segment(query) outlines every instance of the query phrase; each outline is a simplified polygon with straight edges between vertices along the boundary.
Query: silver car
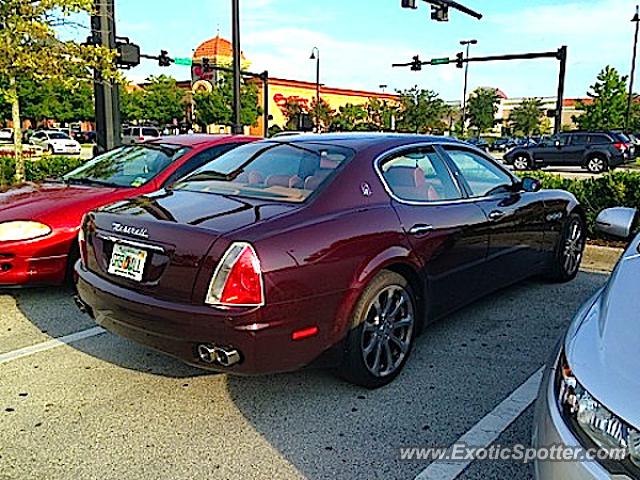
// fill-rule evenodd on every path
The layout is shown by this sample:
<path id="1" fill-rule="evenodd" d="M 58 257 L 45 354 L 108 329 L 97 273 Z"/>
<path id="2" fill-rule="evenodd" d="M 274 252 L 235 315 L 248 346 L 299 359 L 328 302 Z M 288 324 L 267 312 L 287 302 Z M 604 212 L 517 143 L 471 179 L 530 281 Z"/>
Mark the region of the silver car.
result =
<path id="1" fill-rule="evenodd" d="M 538 461 L 535 466 L 536 478 L 541 479 L 607 479 L 640 478 L 640 372 L 639 368 L 640 350 L 640 235 L 637 235 L 623 255 L 606 285 L 581 307 L 564 338 L 556 347 L 545 371 L 536 406 L 533 433 L 533 445 L 538 448 L 559 445 L 587 449 L 605 449 L 610 452 L 615 448 L 623 459 L 600 458 L 588 461 Z M 599 230 L 619 238 L 629 239 L 636 225 L 638 216 L 635 209 L 614 208 L 605 210 L 597 217 L 597 226 Z"/>
<path id="2" fill-rule="evenodd" d="M 128 126 L 123 128 L 122 141 L 124 145 L 140 143 L 160 137 L 160 132 L 157 128 L 153 127 L 139 126 Z"/>

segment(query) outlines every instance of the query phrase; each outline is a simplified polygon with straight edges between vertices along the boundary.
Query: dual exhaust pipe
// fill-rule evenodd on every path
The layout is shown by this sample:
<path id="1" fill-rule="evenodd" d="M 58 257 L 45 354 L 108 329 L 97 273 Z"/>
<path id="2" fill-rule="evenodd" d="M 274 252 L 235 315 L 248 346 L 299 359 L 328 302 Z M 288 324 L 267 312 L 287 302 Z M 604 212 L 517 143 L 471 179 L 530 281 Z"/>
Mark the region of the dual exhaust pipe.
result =
<path id="1" fill-rule="evenodd" d="M 230 367 L 240 362 L 241 358 L 240 352 L 237 349 L 200 344 L 197 348 L 197 352 L 200 360 L 207 364 L 213 365 L 214 364 L 218 364 L 224 367 Z"/>

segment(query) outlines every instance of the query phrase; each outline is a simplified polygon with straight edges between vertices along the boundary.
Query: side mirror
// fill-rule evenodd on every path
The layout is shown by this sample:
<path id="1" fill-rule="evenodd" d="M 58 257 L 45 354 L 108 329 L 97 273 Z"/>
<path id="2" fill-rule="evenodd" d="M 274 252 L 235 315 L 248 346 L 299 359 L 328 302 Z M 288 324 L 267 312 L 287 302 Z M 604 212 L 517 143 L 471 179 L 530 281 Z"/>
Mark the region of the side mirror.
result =
<path id="1" fill-rule="evenodd" d="M 525 192 L 539 192 L 542 188 L 542 184 L 539 180 L 528 177 L 522 178 L 521 187 Z"/>
<path id="2" fill-rule="evenodd" d="M 632 235 L 635 221 L 637 216 L 637 210 L 633 208 L 617 207 L 615 208 L 609 208 L 604 210 L 597 216 L 596 225 L 597 230 L 603 233 L 626 240 Z"/>

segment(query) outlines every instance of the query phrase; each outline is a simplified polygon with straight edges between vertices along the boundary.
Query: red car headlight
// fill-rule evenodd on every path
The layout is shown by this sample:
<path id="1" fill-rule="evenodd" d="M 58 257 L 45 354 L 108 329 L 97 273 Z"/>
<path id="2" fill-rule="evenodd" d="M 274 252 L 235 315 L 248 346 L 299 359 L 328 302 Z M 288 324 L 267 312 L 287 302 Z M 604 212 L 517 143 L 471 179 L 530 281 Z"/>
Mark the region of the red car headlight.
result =
<path id="1" fill-rule="evenodd" d="M 0 223 L 0 242 L 5 241 L 20 241 L 29 240 L 45 236 L 50 234 L 52 230 L 49 226 L 39 222 L 33 221 L 12 221 L 8 222 Z"/>
<path id="2" fill-rule="evenodd" d="M 225 252 L 213 275 L 205 301 L 208 305 L 228 307 L 255 307 L 264 305 L 264 288 L 261 267 L 256 251 L 250 244 L 243 242 L 235 242 Z"/>

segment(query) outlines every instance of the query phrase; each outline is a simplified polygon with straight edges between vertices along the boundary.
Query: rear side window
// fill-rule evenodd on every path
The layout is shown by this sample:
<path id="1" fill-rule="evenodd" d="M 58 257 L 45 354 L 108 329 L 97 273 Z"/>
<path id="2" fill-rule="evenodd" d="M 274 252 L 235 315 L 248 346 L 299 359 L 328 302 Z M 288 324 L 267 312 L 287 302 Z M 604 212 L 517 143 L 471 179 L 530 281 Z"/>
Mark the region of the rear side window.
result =
<path id="1" fill-rule="evenodd" d="M 155 137 L 159 136 L 159 133 L 157 129 L 151 128 L 142 128 L 142 136 L 148 136 Z"/>
<path id="2" fill-rule="evenodd" d="M 288 202 L 302 202 L 315 191 L 320 189 L 338 170 L 340 166 L 349 161 L 354 155 L 353 150 L 339 146 L 302 142 L 298 143 L 260 142 L 241 146 L 226 153 L 198 169 L 194 173 L 175 185 L 174 189 L 206 192 L 260 199 L 269 199 Z"/>
<path id="3" fill-rule="evenodd" d="M 586 135 L 573 135 L 572 140 L 572 145 L 584 145 L 588 144 L 588 136 Z"/>
<path id="4" fill-rule="evenodd" d="M 384 161 L 380 166 L 385 183 L 390 191 L 401 200 L 427 202 L 454 200 L 463 198 L 456 185 L 447 167 L 437 154 L 432 148 L 421 148 L 408 151 Z"/>
<path id="5" fill-rule="evenodd" d="M 607 144 L 611 143 L 611 139 L 606 135 L 601 134 L 599 135 L 591 135 L 590 138 L 590 143 L 593 144 Z"/>

